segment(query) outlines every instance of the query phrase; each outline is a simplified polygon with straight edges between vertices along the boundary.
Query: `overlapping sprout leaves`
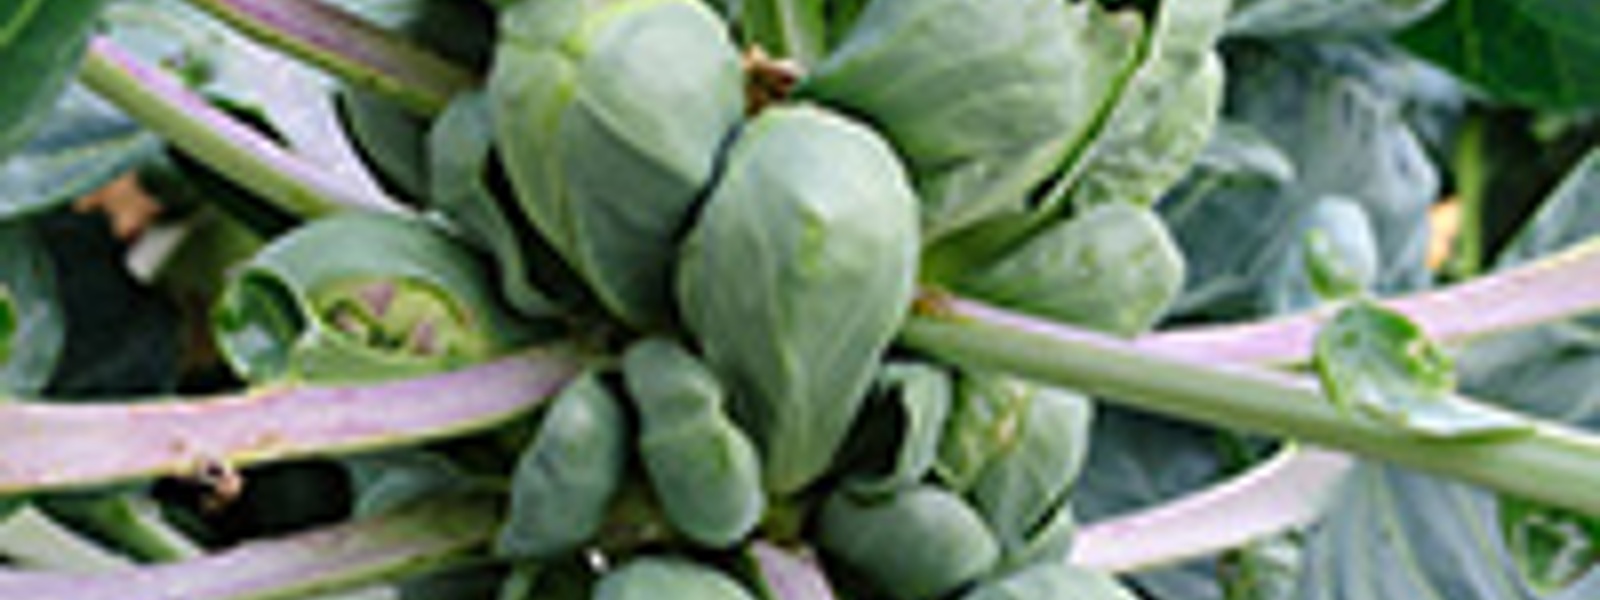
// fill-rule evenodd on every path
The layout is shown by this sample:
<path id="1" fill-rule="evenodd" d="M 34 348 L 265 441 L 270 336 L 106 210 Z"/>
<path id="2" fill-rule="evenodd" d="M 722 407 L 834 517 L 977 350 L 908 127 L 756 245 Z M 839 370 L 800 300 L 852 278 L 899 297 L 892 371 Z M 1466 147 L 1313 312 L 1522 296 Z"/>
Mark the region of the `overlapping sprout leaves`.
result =
<path id="1" fill-rule="evenodd" d="M 1233 483 L 1118 523 L 1078 526 L 1071 502 L 1100 400 L 1392 461 L 1584 514 L 1600 513 L 1600 438 L 1458 395 L 1451 361 L 1428 335 L 1450 342 L 1577 317 L 1600 307 L 1600 296 L 1570 283 L 1600 276 L 1600 251 L 1590 244 L 1492 278 L 1380 304 L 1371 239 L 1306 237 L 1300 302 L 1326 302 L 1323 312 L 1253 325 L 1150 334 L 1185 291 L 1185 257 L 1154 204 L 1182 180 L 1213 138 L 1225 81 L 1216 43 L 1228 25 L 1228 1 L 1168 2 L 1140 10 L 1052 0 L 874 0 L 785 15 L 762 1 L 728 8 L 694 0 L 528 1 L 465 10 L 496 16 L 499 30 L 485 46 L 425 50 L 319 2 L 192 1 L 240 31 L 340 76 L 364 91 L 347 104 L 349 126 L 400 201 L 320 170 L 103 38 L 92 42 L 81 76 L 86 85 L 247 192 L 257 206 L 228 206 L 227 219 L 274 223 L 229 271 L 211 312 L 219 352 L 253 391 L 208 400 L 71 406 L 26 402 L 0 405 L 0 494 L 35 495 L 54 517 L 73 514 L 50 494 L 161 476 L 205 482 L 222 503 L 236 468 L 293 458 L 352 455 L 459 439 L 499 458 L 474 463 L 435 449 L 423 470 L 367 468 L 361 518 L 326 531 L 204 556 L 172 538 L 144 539 L 145 558 L 178 562 L 93 576 L 0 572 L 0 596 L 285 598 L 468 565 L 504 597 L 858 598 L 1127 598 L 1133 593 L 1103 571 L 1150 567 L 1217 551 L 1306 524 L 1350 462 L 1333 454 L 1292 448 Z M 0 362 L 26 344 L 27 308 L 0 278 Z M 1187 518 L 1244 508 L 1245 524 L 1166 545 L 1118 536 L 1169 536 Z M 72 542 L 31 507 L 11 517 L 52 549 Z M 77 27 L 57 43 L 79 45 L 94 12 L 55 4 Z M 1312 366 L 1321 381 L 1253 365 Z M 116 501 L 130 527 L 149 536 L 150 522 Z M 47 98 L 62 84 L 43 80 L 32 94 Z M 1336 201 L 1319 218 L 1346 219 Z M 1285 492 L 1285 480 L 1318 484 Z"/>

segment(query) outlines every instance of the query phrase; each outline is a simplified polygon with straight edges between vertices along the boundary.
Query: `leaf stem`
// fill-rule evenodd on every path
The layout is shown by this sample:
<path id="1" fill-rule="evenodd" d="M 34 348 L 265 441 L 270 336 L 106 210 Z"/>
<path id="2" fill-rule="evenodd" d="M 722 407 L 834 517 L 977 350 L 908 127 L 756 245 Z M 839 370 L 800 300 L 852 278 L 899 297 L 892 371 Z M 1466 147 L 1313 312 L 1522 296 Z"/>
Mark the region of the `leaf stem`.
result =
<path id="1" fill-rule="evenodd" d="M 1456 183 L 1456 195 L 1460 205 L 1460 224 L 1453 255 L 1446 268 L 1449 275 L 1458 280 L 1465 280 L 1481 275 L 1486 259 L 1484 215 L 1490 177 L 1486 146 L 1487 120 L 1481 113 L 1468 116 L 1457 141 L 1452 162 Z"/>
<path id="2" fill-rule="evenodd" d="M 443 111 L 454 96 L 477 85 L 475 75 L 407 39 L 369 23 L 335 6 L 314 0 L 186 0 L 192 5 L 218 18 L 254 40 L 322 69 L 351 84 L 387 96 L 420 115 L 431 116 Z"/>
<path id="3" fill-rule="evenodd" d="M 263 600 L 293 598 L 356 587 L 363 584 L 431 571 L 489 540 L 496 524 L 497 512 L 490 503 L 455 499 L 414 506 L 394 513 L 287 538 L 249 543 L 225 552 L 178 563 L 98 574 L 26 573 L 0 573 L 0 598 L 72 598 L 76 600 L 124 600 L 130 598 L 182 598 L 186 600 Z"/>
<path id="4" fill-rule="evenodd" d="M 315 455 L 344 454 L 434 440 L 488 428 L 529 411 L 566 383 L 577 369 L 576 360 L 556 352 L 533 352 L 477 367 L 430 377 L 362 387 L 340 388 L 288 388 L 256 391 L 210 399 L 144 404 L 0 404 L 0 495 L 78 488 L 153 476 L 195 476 L 204 470 Z"/>
<path id="5" fill-rule="evenodd" d="M 309 219 L 347 208 L 381 209 L 398 205 L 387 198 L 375 197 L 290 152 L 187 89 L 172 76 L 141 63 L 105 38 L 96 38 L 92 42 L 79 75 L 82 82 L 147 127 L 197 159 L 289 213 Z"/>
<path id="6" fill-rule="evenodd" d="M 1084 391 L 1127 406 L 1233 430 L 1241 430 L 1305 441 L 1456 478 L 1504 492 L 1600 517 L 1600 438 L 1556 424 L 1535 421 L 1525 436 L 1488 442 L 1453 441 L 1422 438 L 1377 421 L 1344 412 L 1325 399 L 1315 382 L 1301 377 L 1200 358 L 1158 355 L 1130 342 L 1025 317 L 967 301 L 950 300 L 935 313 L 912 317 L 900 339 L 910 347 L 954 363 L 994 369 Z"/>
<path id="7" fill-rule="evenodd" d="M 1173 501 L 1130 514 L 1082 526 L 1069 561 L 1085 568 L 1118 573 L 1146 570 L 1211 555 L 1308 525 L 1317 520 L 1355 461 L 1343 454 L 1292 446 L 1240 476 Z"/>
<path id="8" fill-rule="evenodd" d="M 1459 343 L 1482 337 L 1564 320 L 1600 310 L 1600 293 L 1574 282 L 1600 281 L 1600 239 L 1595 239 L 1561 253 L 1518 268 L 1443 289 L 1384 301 L 1383 306 L 1401 312 L 1416 322 L 1433 338 L 1449 343 Z M 1309 360 L 1316 333 L 1331 312 L 1324 310 L 1247 324 L 1209 327 L 1161 333 L 1133 342 L 1137 346 L 1166 356 L 1236 363 L 1291 365 Z"/>

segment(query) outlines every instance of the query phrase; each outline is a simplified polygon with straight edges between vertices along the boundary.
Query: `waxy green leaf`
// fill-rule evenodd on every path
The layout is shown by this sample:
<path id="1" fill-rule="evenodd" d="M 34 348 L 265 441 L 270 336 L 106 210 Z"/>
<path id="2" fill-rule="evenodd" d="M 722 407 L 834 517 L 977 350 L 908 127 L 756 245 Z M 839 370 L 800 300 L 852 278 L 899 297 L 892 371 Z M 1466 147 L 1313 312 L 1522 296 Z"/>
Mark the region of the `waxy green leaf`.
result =
<path id="1" fill-rule="evenodd" d="M 1501 101 L 1537 108 L 1567 109 L 1600 106 L 1600 39 L 1595 38 L 1593 26 L 1600 22 L 1600 3 L 1548 0 L 1454 0 L 1400 37 L 1411 50 L 1437 63 Z"/>
<path id="2" fill-rule="evenodd" d="M 0 7 L 0 73 L 4 73 L 6 83 L 0 90 L 0 158 L 8 156 L 29 139 L 75 72 L 89 34 L 104 0 L 15 0 Z"/>

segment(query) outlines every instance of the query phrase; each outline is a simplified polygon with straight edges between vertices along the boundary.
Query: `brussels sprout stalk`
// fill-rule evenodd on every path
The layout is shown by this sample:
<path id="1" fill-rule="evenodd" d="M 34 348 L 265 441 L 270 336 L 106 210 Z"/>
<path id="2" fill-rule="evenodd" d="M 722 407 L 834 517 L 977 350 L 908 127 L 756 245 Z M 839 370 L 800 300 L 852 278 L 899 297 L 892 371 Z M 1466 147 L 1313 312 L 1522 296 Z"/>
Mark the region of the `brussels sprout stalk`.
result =
<path id="1" fill-rule="evenodd" d="M 1129 407 L 1226 428 L 1297 439 L 1448 476 L 1526 498 L 1600 517 L 1600 438 L 1558 424 L 1530 420 L 1530 433 L 1511 439 L 1473 442 L 1426 439 L 1379 422 L 1347 413 L 1326 399 L 1314 380 L 1262 369 L 1225 364 L 1201 358 L 1158 355 L 1130 342 L 1025 317 L 967 301 L 948 300 L 912 318 L 900 336 L 903 344 L 949 362 L 998 370 L 1084 391 Z"/>
<path id="2" fill-rule="evenodd" d="M 291 214 L 309 219 L 351 207 L 382 209 L 399 205 L 385 197 L 372 197 L 370 193 L 293 154 L 183 87 L 175 78 L 138 61 L 109 40 L 102 38 L 93 40 L 79 75 L 81 82 L 143 124 L 200 161 Z"/>

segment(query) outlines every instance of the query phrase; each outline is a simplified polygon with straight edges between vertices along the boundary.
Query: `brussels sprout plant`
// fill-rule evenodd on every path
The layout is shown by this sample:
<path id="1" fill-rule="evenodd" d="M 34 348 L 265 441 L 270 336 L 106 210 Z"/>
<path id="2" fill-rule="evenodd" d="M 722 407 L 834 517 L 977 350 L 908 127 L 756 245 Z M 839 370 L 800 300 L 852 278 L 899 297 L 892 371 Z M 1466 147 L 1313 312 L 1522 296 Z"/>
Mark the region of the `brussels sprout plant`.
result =
<path id="1" fill-rule="evenodd" d="M 1491 0 L 8 0 L 0 5 L 0 561 L 0 598 L 144 599 L 1249 600 L 1582 600 L 1600 590 L 1600 42 L 1600 4 Z"/>

